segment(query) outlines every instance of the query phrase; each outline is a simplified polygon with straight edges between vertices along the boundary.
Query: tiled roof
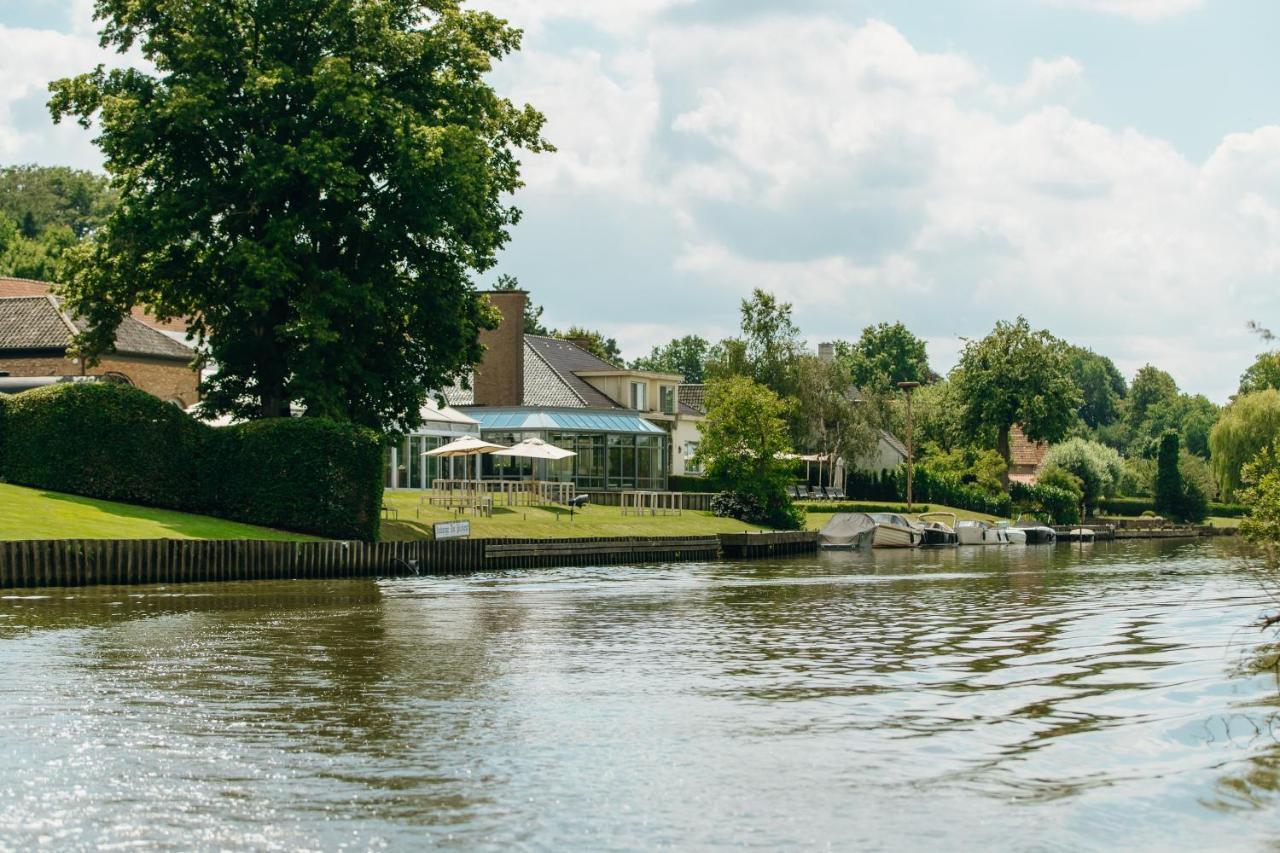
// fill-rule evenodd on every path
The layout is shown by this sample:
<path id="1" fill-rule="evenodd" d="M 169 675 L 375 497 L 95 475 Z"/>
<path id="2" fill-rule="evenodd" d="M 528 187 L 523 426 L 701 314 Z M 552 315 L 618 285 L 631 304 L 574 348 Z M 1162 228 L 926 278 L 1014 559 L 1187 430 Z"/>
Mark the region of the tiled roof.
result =
<path id="1" fill-rule="evenodd" d="M 683 384 L 678 387 L 677 395 L 679 404 L 697 414 L 705 414 L 706 410 L 705 395 L 705 384 Z"/>
<path id="2" fill-rule="evenodd" d="M 1042 442 L 1033 442 L 1026 437 L 1020 426 L 1016 425 L 1011 429 L 1009 438 L 1011 466 L 1017 468 L 1029 468 L 1033 470 L 1038 469 L 1044 458 L 1049 448 L 1049 444 Z"/>
<path id="3" fill-rule="evenodd" d="M 41 296 L 51 293 L 52 284 L 48 282 L 22 278 L 0 276 L 0 298 L 19 296 Z M 185 333 L 188 327 L 185 320 L 178 318 L 162 322 L 141 307 L 134 307 L 131 312 L 133 318 L 148 326 L 167 332 Z"/>
<path id="4" fill-rule="evenodd" d="M 0 297 L 0 349 L 64 349 L 70 345 L 73 334 L 84 329 L 87 324 L 83 321 L 73 321 L 62 312 L 55 298 L 46 295 Z M 124 317 L 117 331 L 114 351 L 119 354 L 136 355 L 187 361 L 195 356 L 190 348 L 131 317 Z"/>
<path id="5" fill-rule="evenodd" d="M 74 330 L 49 296 L 20 296 L 0 299 L 0 349 L 64 349 L 69 343 Z"/>
<path id="6" fill-rule="evenodd" d="M 568 404 L 593 408 L 622 408 L 606 395 L 575 374 L 580 371 L 607 371 L 618 370 L 616 366 L 595 356 L 573 343 L 555 338 L 530 335 L 525 335 L 526 373 L 525 405 L 565 405 L 561 403 L 543 402 L 530 396 L 533 390 L 528 384 L 530 351 L 553 372 L 555 379 L 545 376 L 540 377 L 544 382 L 539 393 L 553 393 L 563 400 L 565 390 L 576 397 L 578 402 Z M 553 392 L 552 385 L 559 385 Z"/>

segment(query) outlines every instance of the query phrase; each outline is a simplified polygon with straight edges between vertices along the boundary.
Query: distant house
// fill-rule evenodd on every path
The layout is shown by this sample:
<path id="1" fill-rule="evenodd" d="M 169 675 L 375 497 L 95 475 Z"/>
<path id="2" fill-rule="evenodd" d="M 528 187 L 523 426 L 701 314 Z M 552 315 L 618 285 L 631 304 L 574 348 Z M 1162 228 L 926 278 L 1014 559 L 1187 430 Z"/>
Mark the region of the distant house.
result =
<path id="1" fill-rule="evenodd" d="M 1043 442 L 1034 442 L 1028 439 L 1020 426 L 1015 424 L 1010 431 L 1010 464 L 1008 473 L 1010 481 L 1020 482 L 1026 485 L 1035 485 L 1050 444 Z"/>
<path id="2" fill-rule="evenodd" d="M 46 294 L 0 296 L 0 371 L 13 380 L 22 378 L 41 379 L 94 376 L 135 386 L 165 400 L 186 408 L 198 402 L 199 371 L 193 365 L 196 354 L 190 347 L 131 317 L 125 317 L 116 333 L 115 346 L 92 367 L 67 352 L 73 337 L 85 328 L 84 322 L 67 314 L 57 298 Z M 13 289 L 14 280 L 8 279 L 6 289 Z"/>
<path id="3" fill-rule="evenodd" d="M 53 284 L 49 282 L 20 278 L 0 276 L 0 298 L 24 296 L 41 296 L 51 294 Z M 186 321 L 182 319 L 177 319 L 161 322 L 143 308 L 134 308 L 130 314 L 135 320 L 153 328 L 182 343 L 186 343 L 188 329 Z"/>
<path id="4" fill-rule="evenodd" d="M 474 421 L 479 434 L 487 440 L 508 445 L 534 437 L 575 452 L 576 456 L 557 462 L 486 456 L 482 458 L 482 477 L 496 479 L 530 477 L 573 482 L 579 492 L 636 489 L 665 489 L 673 466 L 671 455 L 673 436 L 702 415 L 679 402 L 677 391 L 683 378 L 679 375 L 626 369 L 604 361 L 574 342 L 523 333 L 524 291 L 497 291 L 487 294 L 503 318 L 498 328 L 480 333 L 486 353 L 466 385 L 442 390 L 448 409 Z M 430 458 L 418 464 L 411 460 L 449 440 L 447 433 L 421 428 L 410 433 L 389 457 L 387 485 L 392 488 L 417 488 L 416 482 L 428 484 L 448 466 Z M 421 468 L 419 476 L 403 476 L 402 453 Z"/>
<path id="5" fill-rule="evenodd" d="M 906 462 L 908 454 L 906 446 L 892 434 L 880 429 L 875 448 L 869 453 L 852 461 L 852 469 L 877 473 L 886 470 L 893 470 Z"/>
<path id="6" fill-rule="evenodd" d="M 672 474 L 687 476 L 701 476 L 704 472 L 694 459 L 701 437 L 700 425 L 705 418 L 706 411 L 705 384 L 683 384 L 677 389 L 678 400 L 683 410 L 692 414 L 678 421 L 672 433 L 673 460 L 672 467 Z"/>

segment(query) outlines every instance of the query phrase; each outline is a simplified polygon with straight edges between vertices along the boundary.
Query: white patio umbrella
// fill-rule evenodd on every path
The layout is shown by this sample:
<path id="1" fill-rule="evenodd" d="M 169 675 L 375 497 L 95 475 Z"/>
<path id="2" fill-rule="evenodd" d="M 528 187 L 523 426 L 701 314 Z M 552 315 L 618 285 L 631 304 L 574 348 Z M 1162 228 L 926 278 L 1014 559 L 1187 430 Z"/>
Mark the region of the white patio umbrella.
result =
<path id="1" fill-rule="evenodd" d="M 541 439 L 535 438 L 529 438 L 513 446 L 493 452 L 494 456 L 502 456 L 549 460 L 560 460 L 578 455 L 576 453 L 548 443 Z"/>
<path id="2" fill-rule="evenodd" d="M 466 435 L 432 450 L 425 451 L 422 455 L 445 458 L 478 456 L 506 449 L 504 445 L 494 444 L 472 435 Z M 477 458 L 477 482 L 479 479 L 479 462 Z"/>

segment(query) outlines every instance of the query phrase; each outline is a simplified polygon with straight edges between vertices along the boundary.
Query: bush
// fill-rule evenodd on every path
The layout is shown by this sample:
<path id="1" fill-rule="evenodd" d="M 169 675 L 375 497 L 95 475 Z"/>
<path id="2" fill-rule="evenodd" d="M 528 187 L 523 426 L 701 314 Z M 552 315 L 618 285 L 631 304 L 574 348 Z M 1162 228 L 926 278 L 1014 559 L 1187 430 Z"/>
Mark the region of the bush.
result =
<path id="1" fill-rule="evenodd" d="M 18 394 L 4 401 L 0 450 L 0 476 L 15 484 L 135 504 L 204 513 L 251 523 L 338 538 L 376 539 L 382 496 L 382 451 L 376 435 L 366 430 L 317 418 L 267 420 L 218 430 L 199 423 L 174 406 L 137 389 L 113 383 L 58 384 Z"/>
<path id="2" fill-rule="evenodd" d="M 857 470 L 850 472 L 846 478 L 845 491 L 849 498 L 858 500 L 895 501 L 902 499 L 899 489 L 897 471 L 893 469 L 883 469 L 878 472 Z"/>
<path id="3" fill-rule="evenodd" d="M 711 501 L 711 512 L 716 516 L 736 519 L 752 524 L 787 530 L 800 529 L 803 525 L 804 511 L 787 501 L 764 503 L 752 493 L 737 491 L 725 491 L 717 494 Z"/>
<path id="4" fill-rule="evenodd" d="M 372 540 L 377 539 L 383 490 L 383 456 L 379 440 L 374 432 L 321 418 L 282 418 L 251 422 L 212 431 L 204 481 L 208 496 L 219 515 L 248 523 L 318 534 L 332 538 Z"/>
<path id="5" fill-rule="evenodd" d="M 192 511 L 204 508 L 197 477 L 205 438 L 212 430 L 172 405 L 136 388 L 112 383 L 66 383 L 35 389 L 10 397 L 5 406 L 7 427 L 2 464 L 4 478 L 15 484 L 135 504 Z"/>
<path id="6" fill-rule="evenodd" d="M 905 514 L 909 511 L 906 503 L 886 503 L 882 504 L 872 503 L 854 504 L 828 501 L 805 504 L 804 509 L 810 514 L 863 513 L 879 513 L 883 512 L 899 514 Z M 930 504 L 913 503 L 910 511 L 916 513 L 926 513 L 930 511 Z"/>
<path id="7" fill-rule="evenodd" d="M 964 484 L 955 475 L 934 473 L 927 466 L 919 465 L 914 469 L 912 496 L 914 501 L 929 502 L 996 516 L 1006 517 L 1010 515 L 1012 504 L 1009 495 L 1003 493 L 991 495 L 979 486 Z M 898 470 L 899 490 L 899 500 L 905 499 L 906 490 L 905 486 L 906 474 L 904 467 Z"/>
<path id="8" fill-rule="evenodd" d="M 1104 500 L 1099 503 L 1098 510 L 1107 515 L 1130 517 L 1139 517 L 1147 513 L 1156 515 L 1153 500 L 1149 498 L 1124 497 Z M 1249 508 L 1242 505 L 1207 501 L 1206 510 L 1208 516 L 1227 518 L 1240 518 L 1249 514 Z"/>
<path id="9" fill-rule="evenodd" d="M 709 477 L 684 475 L 669 475 L 668 480 L 669 491 L 680 492 L 704 493 L 718 491 L 714 482 Z"/>

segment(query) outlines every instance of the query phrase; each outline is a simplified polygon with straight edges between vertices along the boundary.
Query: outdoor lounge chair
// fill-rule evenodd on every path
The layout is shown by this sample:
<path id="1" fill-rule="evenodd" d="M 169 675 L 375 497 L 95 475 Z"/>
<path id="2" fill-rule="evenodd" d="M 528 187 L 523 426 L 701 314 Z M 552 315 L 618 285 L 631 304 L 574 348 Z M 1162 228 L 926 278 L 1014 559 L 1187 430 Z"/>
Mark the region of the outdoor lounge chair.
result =
<path id="1" fill-rule="evenodd" d="M 842 501 L 847 499 L 847 496 L 842 488 L 833 485 L 826 488 L 827 494 L 830 500 L 837 501 Z"/>
<path id="2" fill-rule="evenodd" d="M 816 491 L 813 486 L 807 486 L 807 499 L 816 501 L 822 499 L 821 494 Z"/>
<path id="3" fill-rule="evenodd" d="M 789 485 L 789 494 L 793 499 L 800 500 L 805 499 L 805 495 L 801 490 L 800 486 L 796 484 Z"/>

